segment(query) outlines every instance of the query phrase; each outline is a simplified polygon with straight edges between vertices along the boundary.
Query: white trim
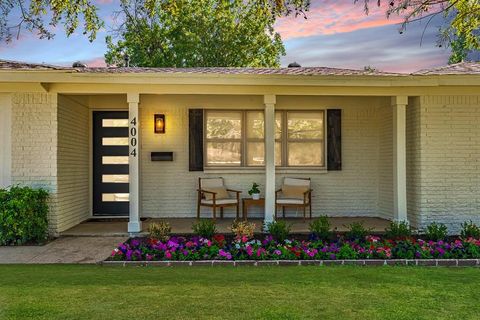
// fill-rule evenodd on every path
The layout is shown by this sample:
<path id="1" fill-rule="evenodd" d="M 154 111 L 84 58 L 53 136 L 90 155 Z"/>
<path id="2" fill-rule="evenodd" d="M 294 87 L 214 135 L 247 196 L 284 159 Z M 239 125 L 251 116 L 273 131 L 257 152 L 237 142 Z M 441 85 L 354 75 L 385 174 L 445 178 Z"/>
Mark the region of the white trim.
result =
<path id="1" fill-rule="evenodd" d="M 11 135 L 12 125 L 12 98 L 10 94 L 0 95 L 0 164 L 0 188 L 2 188 L 10 186 L 12 182 L 11 175 L 11 170 L 12 164 L 11 159 L 12 139 Z"/>
<path id="2" fill-rule="evenodd" d="M 408 100 L 408 97 L 402 96 L 392 97 L 393 117 L 393 176 L 394 202 L 393 206 L 394 216 L 394 220 L 399 221 L 408 221 L 407 210 L 406 178 L 406 108 Z"/>

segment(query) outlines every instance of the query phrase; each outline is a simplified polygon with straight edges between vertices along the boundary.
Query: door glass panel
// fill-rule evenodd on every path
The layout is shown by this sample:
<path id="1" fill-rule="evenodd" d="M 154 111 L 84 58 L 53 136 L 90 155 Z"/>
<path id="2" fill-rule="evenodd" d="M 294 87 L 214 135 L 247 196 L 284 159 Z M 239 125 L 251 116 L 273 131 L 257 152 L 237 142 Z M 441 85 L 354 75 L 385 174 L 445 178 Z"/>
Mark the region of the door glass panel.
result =
<path id="1" fill-rule="evenodd" d="M 129 200 L 129 193 L 102 193 L 102 201 L 105 202 L 128 202 Z"/>
<path id="2" fill-rule="evenodd" d="M 127 146 L 128 144 L 128 137 L 115 138 L 109 137 L 105 137 L 103 138 L 102 139 L 102 145 L 105 146 Z"/>
<path id="3" fill-rule="evenodd" d="M 129 162 L 129 157 L 127 156 L 102 156 L 102 164 L 128 164 Z"/>
<path id="4" fill-rule="evenodd" d="M 128 119 L 102 119 L 102 127 L 127 127 L 129 126 L 128 121 Z"/>
<path id="5" fill-rule="evenodd" d="M 129 175 L 111 174 L 103 174 L 102 177 L 102 182 L 105 183 L 128 183 L 129 181 Z"/>

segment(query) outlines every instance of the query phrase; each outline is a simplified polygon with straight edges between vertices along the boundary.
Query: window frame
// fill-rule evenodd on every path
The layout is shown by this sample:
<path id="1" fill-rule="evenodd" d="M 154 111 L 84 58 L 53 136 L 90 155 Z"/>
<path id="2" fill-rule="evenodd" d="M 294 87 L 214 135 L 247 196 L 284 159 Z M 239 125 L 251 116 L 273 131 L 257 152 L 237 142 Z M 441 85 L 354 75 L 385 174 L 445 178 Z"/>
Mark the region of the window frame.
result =
<path id="1" fill-rule="evenodd" d="M 236 169 L 249 170 L 265 169 L 265 165 L 247 165 L 248 142 L 263 142 L 265 147 L 265 132 L 263 139 L 253 138 L 248 138 L 247 133 L 247 116 L 248 112 L 262 112 L 264 115 L 264 109 L 210 109 L 204 109 L 203 140 L 204 167 L 208 170 Z M 322 109 L 276 109 L 274 113 L 280 113 L 281 127 L 281 132 L 280 139 L 275 139 L 275 145 L 280 142 L 281 148 L 281 161 L 280 165 L 275 165 L 276 169 L 303 169 L 307 170 L 316 169 L 326 169 L 326 154 L 327 150 L 326 127 L 326 118 L 327 108 Z M 322 112 L 323 130 L 321 139 L 288 139 L 288 112 L 301 112 L 307 113 Z M 207 138 L 207 125 L 209 112 L 218 112 L 241 113 L 241 134 L 239 139 L 216 139 Z M 321 142 L 323 151 L 321 160 L 323 165 L 288 165 L 288 146 L 289 142 Z M 207 153 L 207 144 L 214 142 L 240 142 L 240 165 L 209 165 Z"/>

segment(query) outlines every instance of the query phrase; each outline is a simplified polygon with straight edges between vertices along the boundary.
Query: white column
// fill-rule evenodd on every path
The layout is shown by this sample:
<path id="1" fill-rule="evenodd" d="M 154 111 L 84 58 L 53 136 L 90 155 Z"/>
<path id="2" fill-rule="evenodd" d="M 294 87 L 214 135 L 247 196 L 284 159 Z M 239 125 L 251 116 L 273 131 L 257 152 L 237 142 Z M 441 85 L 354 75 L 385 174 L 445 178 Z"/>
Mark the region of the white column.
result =
<path id="1" fill-rule="evenodd" d="M 265 119 L 265 215 L 264 222 L 268 223 L 273 221 L 275 217 L 275 212 L 276 208 L 275 203 L 275 111 L 276 95 L 264 95 L 265 113 L 264 112 Z"/>
<path id="2" fill-rule="evenodd" d="M 12 111 L 11 98 L 11 94 L 1 94 L 0 97 L 0 165 L 0 188 L 4 188 L 11 185 L 11 145 L 12 147 L 11 138 Z"/>
<path id="3" fill-rule="evenodd" d="M 404 221 L 408 222 L 407 211 L 406 179 L 406 109 L 408 102 L 408 96 L 396 96 L 392 97 L 393 119 L 393 163 L 394 177 L 393 181 L 394 197 L 394 221 Z"/>
<path id="4" fill-rule="evenodd" d="M 138 93 L 127 93 L 127 100 L 129 107 L 129 215 L 128 232 L 133 234 L 141 232 L 140 209 L 140 142 L 139 95 Z"/>

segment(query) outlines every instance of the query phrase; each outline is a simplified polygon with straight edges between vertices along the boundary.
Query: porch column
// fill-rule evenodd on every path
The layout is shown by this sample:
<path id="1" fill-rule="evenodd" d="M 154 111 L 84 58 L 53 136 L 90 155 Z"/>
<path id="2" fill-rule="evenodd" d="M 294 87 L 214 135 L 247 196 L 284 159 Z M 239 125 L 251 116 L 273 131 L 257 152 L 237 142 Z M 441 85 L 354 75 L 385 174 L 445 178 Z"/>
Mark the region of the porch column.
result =
<path id="1" fill-rule="evenodd" d="M 140 210 L 139 178 L 140 152 L 140 136 L 139 138 L 140 131 L 139 114 L 138 110 L 139 106 L 139 93 L 127 93 L 127 100 L 129 107 L 129 214 L 128 233 L 138 233 L 141 231 Z"/>
<path id="2" fill-rule="evenodd" d="M 393 166 L 394 174 L 393 178 L 394 200 L 394 221 L 404 221 L 408 222 L 407 211 L 406 180 L 406 107 L 408 103 L 408 96 L 396 96 L 392 97 L 393 117 Z"/>
<path id="3" fill-rule="evenodd" d="M 265 215 L 264 222 L 268 223 L 273 221 L 275 217 L 275 212 L 276 208 L 275 203 L 275 111 L 276 95 L 264 95 L 265 113 L 264 112 L 265 119 Z"/>

